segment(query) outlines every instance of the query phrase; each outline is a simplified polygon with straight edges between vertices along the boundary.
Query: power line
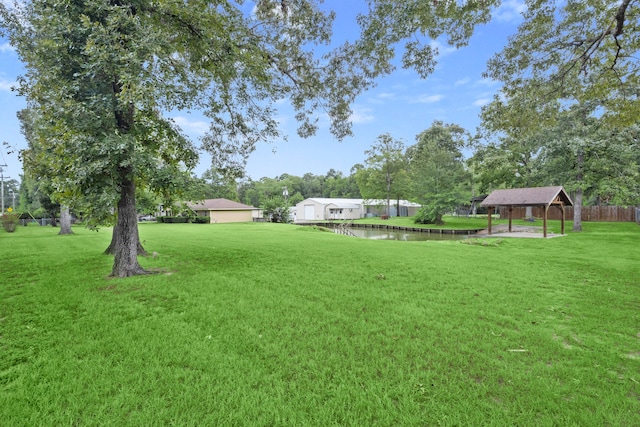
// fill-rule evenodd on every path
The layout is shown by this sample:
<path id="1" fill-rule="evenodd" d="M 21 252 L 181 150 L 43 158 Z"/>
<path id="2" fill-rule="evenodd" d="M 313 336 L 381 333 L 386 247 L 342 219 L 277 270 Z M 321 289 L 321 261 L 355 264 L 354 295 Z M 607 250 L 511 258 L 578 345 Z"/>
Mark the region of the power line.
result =
<path id="1" fill-rule="evenodd" d="M 0 167 L 6 167 L 7 165 L 7 161 L 5 156 L 4 155 L 4 150 L 1 150 L 0 148 L 0 155 L 2 158 L 3 164 L 0 164 Z"/>

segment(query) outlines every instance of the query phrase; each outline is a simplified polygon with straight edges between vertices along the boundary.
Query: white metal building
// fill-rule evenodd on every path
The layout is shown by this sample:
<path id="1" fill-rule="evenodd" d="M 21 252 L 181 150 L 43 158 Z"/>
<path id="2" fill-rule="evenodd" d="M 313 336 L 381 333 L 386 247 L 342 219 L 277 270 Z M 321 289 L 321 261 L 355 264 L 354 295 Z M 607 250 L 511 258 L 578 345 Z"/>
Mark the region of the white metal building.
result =
<path id="1" fill-rule="evenodd" d="M 377 216 L 386 212 L 386 200 L 349 199 L 335 198 L 309 198 L 304 200 L 296 205 L 295 221 L 299 222 L 308 221 L 344 220 L 364 218 L 366 216 Z M 415 203 L 404 200 L 400 200 L 400 216 L 413 216 L 421 206 Z M 391 200 L 391 216 L 397 216 L 397 200 Z"/>

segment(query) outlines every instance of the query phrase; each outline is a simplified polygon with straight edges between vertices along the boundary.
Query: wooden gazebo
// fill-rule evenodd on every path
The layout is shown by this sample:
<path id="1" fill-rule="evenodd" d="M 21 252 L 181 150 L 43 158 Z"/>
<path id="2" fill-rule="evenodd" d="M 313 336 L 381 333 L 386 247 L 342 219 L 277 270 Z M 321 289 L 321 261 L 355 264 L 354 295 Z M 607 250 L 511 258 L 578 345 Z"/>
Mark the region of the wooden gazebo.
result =
<path id="1" fill-rule="evenodd" d="M 565 206 L 573 206 L 571 199 L 562 186 L 555 186 L 551 187 L 543 187 L 512 189 L 494 190 L 480 205 L 488 208 L 488 234 L 492 234 L 492 214 L 495 207 L 502 206 L 507 207 L 509 223 L 508 228 L 510 233 L 512 230 L 512 212 L 514 207 L 518 207 L 539 206 L 544 208 L 543 225 L 543 229 L 544 237 L 547 238 L 547 223 L 548 211 L 551 206 L 555 206 L 562 211 L 561 228 L 561 233 L 565 234 Z"/>

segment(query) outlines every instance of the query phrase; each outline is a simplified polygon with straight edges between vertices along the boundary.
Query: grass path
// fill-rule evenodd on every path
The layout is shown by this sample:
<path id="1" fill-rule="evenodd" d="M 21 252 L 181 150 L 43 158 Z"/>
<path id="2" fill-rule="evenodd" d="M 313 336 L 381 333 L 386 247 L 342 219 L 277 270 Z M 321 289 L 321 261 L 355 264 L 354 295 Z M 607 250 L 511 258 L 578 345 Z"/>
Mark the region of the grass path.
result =
<path id="1" fill-rule="evenodd" d="M 140 260 L 145 268 L 164 269 L 166 273 L 120 280 L 106 278 L 113 258 L 100 255 L 110 241 L 110 229 L 97 233 L 76 227 L 74 236 L 58 236 L 54 228 L 26 227 L 0 237 L 0 419 L 8 426 L 61 425 L 257 425 L 382 425 L 640 425 L 640 227 L 634 224 L 584 223 L 585 232 L 555 239 L 496 239 L 486 246 L 479 241 L 407 242 L 362 240 L 302 227 L 273 224 L 141 224 L 140 231 L 145 247 L 159 255 Z"/>

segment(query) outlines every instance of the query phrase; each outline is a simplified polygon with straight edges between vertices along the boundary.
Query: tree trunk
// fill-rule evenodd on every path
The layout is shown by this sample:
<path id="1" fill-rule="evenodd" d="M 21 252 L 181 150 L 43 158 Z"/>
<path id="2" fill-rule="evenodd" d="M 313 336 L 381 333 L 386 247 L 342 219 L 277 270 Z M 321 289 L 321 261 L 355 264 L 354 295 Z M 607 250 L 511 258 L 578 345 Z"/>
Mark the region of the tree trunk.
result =
<path id="1" fill-rule="evenodd" d="M 117 230 L 118 224 L 116 224 L 113 231 L 112 235 L 112 239 L 109 245 L 103 254 L 108 255 L 115 255 L 117 245 L 118 245 L 117 241 L 121 235 Z M 137 250 L 137 256 L 147 256 L 148 254 L 142 245 L 140 241 L 138 235 Z"/>
<path id="2" fill-rule="evenodd" d="M 526 209 L 525 216 L 525 220 L 529 220 L 532 221 L 533 219 L 533 210 L 532 206 L 527 206 Z"/>
<path id="3" fill-rule="evenodd" d="M 135 185 L 130 170 L 124 169 L 120 173 L 121 188 L 120 189 L 120 198 L 117 204 L 117 223 L 113 230 L 112 245 L 115 249 L 114 254 L 114 261 L 111 276 L 121 278 L 136 275 L 147 274 L 148 272 L 141 267 L 137 260 L 139 241 L 138 227 L 135 203 Z"/>
<path id="4" fill-rule="evenodd" d="M 391 178 L 388 172 L 386 174 L 386 198 L 387 203 L 386 214 L 389 219 L 391 217 L 390 212 L 390 200 Z"/>
<path id="5" fill-rule="evenodd" d="M 69 207 L 61 204 L 60 216 L 60 220 L 61 228 L 58 234 L 62 235 L 73 234 L 71 230 L 71 217 Z"/>
<path id="6" fill-rule="evenodd" d="M 578 153 L 577 158 L 576 167 L 577 171 L 576 176 L 577 187 L 574 200 L 574 209 L 573 222 L 574 220 L 572 231 L 577 232 L 581 232 L 582 230 L 581 211 L 582 205 L 583 187 L 582 189 L 583 174 L 584 154 L 581 149 Z"/>
<path id="7" fill-rule="evenodd" d="M 582 230 L 581 213 L 583 192 L 582 187 L 578 187 L 576 190 L 573 202 L 574 202 L 573 211 L 574 212 L 573 219 L 573 227 L 572 231 L 577 232 L 581 232 Z"/>

